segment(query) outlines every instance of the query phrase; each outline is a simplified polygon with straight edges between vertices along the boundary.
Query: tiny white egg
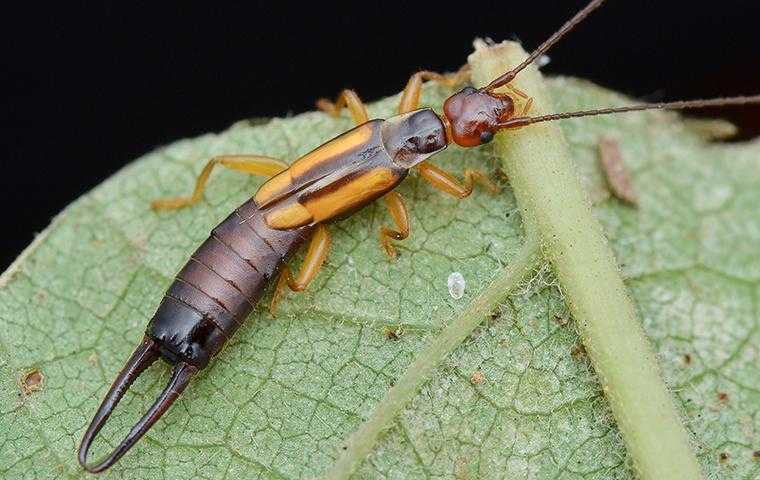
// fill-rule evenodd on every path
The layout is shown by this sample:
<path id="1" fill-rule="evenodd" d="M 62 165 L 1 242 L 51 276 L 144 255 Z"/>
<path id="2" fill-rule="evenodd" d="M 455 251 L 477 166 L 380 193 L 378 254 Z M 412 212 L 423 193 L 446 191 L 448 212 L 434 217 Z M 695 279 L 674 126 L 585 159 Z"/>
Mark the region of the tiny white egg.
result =
<path id="1" fill-rule="evenodd" d="M 456 299 L 460 299 L 463 297 L 466 283 L 464 278 L 461 273 L 457 272 L 453 272 L 448 276 L 447 283 L 448 289 L 450 294 L 452 298 Z"/>

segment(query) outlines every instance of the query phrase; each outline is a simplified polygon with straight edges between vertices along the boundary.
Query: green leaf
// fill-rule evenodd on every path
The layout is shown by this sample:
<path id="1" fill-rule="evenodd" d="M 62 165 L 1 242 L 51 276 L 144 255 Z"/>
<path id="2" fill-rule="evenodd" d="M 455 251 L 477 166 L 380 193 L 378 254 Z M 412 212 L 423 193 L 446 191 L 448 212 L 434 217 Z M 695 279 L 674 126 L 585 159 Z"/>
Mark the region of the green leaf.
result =
<path id="1" fill-rule="evenodd" d="M 452 200 L 412 177 L 400 188 L 412 212 L 412 237 L 399 245 L 399 261 L 388 263 L 377 243 L 377 230 L 390 219 L 377 204 L 332 227 L 335 239 L 328 264 L 305 294 L 288 294 L 276 319 L 260 309 L 147 436 L 104 477 L 109 478 L 311 478 L 327 471 L 341 452 L 346 438 L 373 412 L 382 396 L 428 343 L 469 305 L 490 279 L 516 256 L 524 238 L 519 213 L 509 187 L 496 198 L 479 191 L 464 201 Z M 141 158 L 66 209 L 0 280 L 0 476 L 7 478 L 85 478 L 74 457 L 82 433 L 109 385 L 136 344 L 172 277 L 213 226 L 254 192 L 263 180 L 225 171 L 215 172 L 203 204 L 179 212 L 157 214 L 148 209 L 151 199 L 187 193 L 207 158 L 221 153 L 259 153 L 291 160 L 351 126 L 347 116 L 336 121 L 318 112 L 254 125 L 242 121 L 221 134 L 180 141 Z M 760 449 L 760 375 L 758 319 L 760 315 L 760 143 L 710 145 L 672 114 L 651 113 L 563 122 L 562 127 L 631 290 L 666 377 L 680 405 L 704 472 L 711 478 L 754 478 L 760 471 L 752 451 Z M 596 377 L 577 347 L 579 340 L 557 284 L 547 267 L 541 269 L 445 360 L 383 437 L 357 473 L 358 478 L 631 478 L 625 450 Z M 100 455 L 121 438 L 168 380 L 168 366 L 162 365 L 143 373 L 99 437 L 92 455 Z M 602 135 L 617 137 L 640 198 L 640 209 L 631 209 L 610 196 L 598 166 L 597 143 Z M 619 103 L 622 97 L 579 80 L 558 77 L 551 82 L 558 108 L 566 110 Z M 459 173 L 466 167 L 494 171 L 496 162 L 489 147 L 467 151 L 453 148 L 435 158 L 435 163 Z M 460 271 L 467 282 L 465 297 L 456 301 L 447 293 L 447 276 Z M 22 376 L 36 368 L 44 377 L 40 390 L 22 392 Z M 424 104 L 439 106 L 449 91 L 431 86 L 425 89 Z M 391 115 L 398 96 L 370 105 L 371 116 Z M 387 327 L 401 328 L 398 341 L 385 337 Z"/>

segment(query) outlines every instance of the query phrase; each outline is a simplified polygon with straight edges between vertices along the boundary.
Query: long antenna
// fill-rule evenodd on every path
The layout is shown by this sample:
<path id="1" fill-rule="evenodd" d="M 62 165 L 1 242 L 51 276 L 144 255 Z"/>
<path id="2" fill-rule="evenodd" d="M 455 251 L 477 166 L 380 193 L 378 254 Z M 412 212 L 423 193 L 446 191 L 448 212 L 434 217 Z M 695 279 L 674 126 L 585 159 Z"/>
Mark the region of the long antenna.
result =
<path id="1" fill-rule="evenodd" d="M 657 103 L 648 103 L 619 107 L 550 114 L 532 117 L 516 117 L 499 123 L 498 127 L 501 129 L 516 128 L 538 123 L 580 117 L 602 115 L 618 113 L 658 109 L 669 110 L 691 109 L 732 105 L 760 104 L 760 95 L 747 96 L 726 97 L 710 99 L 703 99 Z"/>
<path id="2" fill-rule="evenodd" d="M 530 56 L 517 66 L 494 80 L 481 90 L 491 91 L 512 81 L 517 75 L 521 71 L 546 52 L 566 34 L 572 30 L 590 14 L 591 12 L 600 7 L 604 0 L 592 0 L 591 2 L 568 21 L 548 39 L 530 54 Z"/>

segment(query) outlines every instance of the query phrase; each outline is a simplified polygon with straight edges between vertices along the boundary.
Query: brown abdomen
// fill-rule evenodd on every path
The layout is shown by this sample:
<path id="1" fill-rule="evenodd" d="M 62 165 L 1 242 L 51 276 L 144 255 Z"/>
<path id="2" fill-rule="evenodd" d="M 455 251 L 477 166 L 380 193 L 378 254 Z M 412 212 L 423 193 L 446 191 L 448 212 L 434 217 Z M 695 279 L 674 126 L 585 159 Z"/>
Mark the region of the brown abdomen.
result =
<path id="1" fill-rule="evenodd" d="M 266 225 L 261 211 L 252 199 L 242 205 L 212 231 L 211 235 L 195 252 L 173 282 L 147 328 L 146 334 L 158 342 L 164 355 L 174 362 L 181 361 L 203 368 L 248 316 L 261 297 L 268 283 L 277 273 L 284 260 L 310 235 L 312 227 L 303 227 L 291 230 L 273 230 Z"/>

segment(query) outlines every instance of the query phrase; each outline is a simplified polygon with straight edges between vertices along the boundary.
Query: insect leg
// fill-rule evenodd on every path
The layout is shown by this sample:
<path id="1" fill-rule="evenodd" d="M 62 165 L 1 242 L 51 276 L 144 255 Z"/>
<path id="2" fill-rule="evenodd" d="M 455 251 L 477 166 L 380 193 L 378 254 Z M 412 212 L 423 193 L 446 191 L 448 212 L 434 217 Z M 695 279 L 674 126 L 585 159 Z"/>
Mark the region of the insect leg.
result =
<path id="1" fill-rule="evenodd" d="M 254 155 L 225 155 L 212 158 L 206 165 L 198 177 L 193 193 L 188 197 L 178 197 L 154 200 L 150 206 L 155 210 L 172 210 L 186 207 L 197 203 L 202 197 L 207 182 L 211 173 L 215 166 L 220 165 L 241 172 L 249 174 L 270 177 L 288 168 L 287 164 L 279 160 L 270 157 Z"/>
<path id="2" fill-rule="evenodd" d="M 344 107 L 348 108 L 353 120 L 357 125 L 361 125 L 369 120 L 368 114 L 364 104 L 358 95 L 354 90 L 346 89 L 340 93 L 335 102 L 331 102 L 330 100 L 323 98 L 317 100 L 316 105 L 319 109 L 335 117 L 339 116 L 341 111 Z"/>
<path id="3" fill-rule="evenodd" d="M 466 169 L 464 175 L 464 184 L 458 180 L 451 174 L 427 162 L 423 162 L 416 166 L 422 178 L 435 188 L 458 198 L 465 198 L 471 194 L 476 182 L 486 188 L 490 193 L 495 194 L 500 191 L 500 187 L 490 181 L 486 175 L 479 171 L 470 169 Z"/>
<path id="4" fill-rule="evenodd" d="M 424 81 L 432 80 L 446 86 L 452 87 L 465 81 L 470 76 L 469 68 L 466 63 L 458 72 L 451 74 L 442 74 L 431 71 L 421 71 L 412 75 L 408 81 L 402 93 L 398 109 L 398 113 L 406 113 L 414 110 L 419 107 L 421 88 Z"/>
<path id="5" fill-rule="evenodd" d="M 521 116 L 527 116 L 530 112 L 532 108 L 533 104 L 533 98 L 529 96 L 523 105 L 520 115 Z"/>
<path id="6" fill-rule="evenodd" d="M 380 243 L 389 259 L 395 259 L 397 255 L 396 250 L 391 240 L 404 240 L 409 236 L 410 230 L 408 213 L 402 197 L 399 193 L 392 191 L 387 194 L 383 197 L 387 207 L 396 226 L 396 230 L 383 226 L 381 227 L 380 236 Z"/>
<path id="7" fill-rule="evenodd" d="M 288 266 L 284 265 L 275 288 L 270 306 L 270 313 L 275 314 L 278 305 L 287 285 L 292 291 L 299 292 L 304 290 L 316 276 L 323 264 L 329 252 L 331 244 L 331 238 L 329 232 L 325 226 L 320 224 L 316 228 L 309 245 L 307 253 L 297 277 L 294 279 Z"/>

